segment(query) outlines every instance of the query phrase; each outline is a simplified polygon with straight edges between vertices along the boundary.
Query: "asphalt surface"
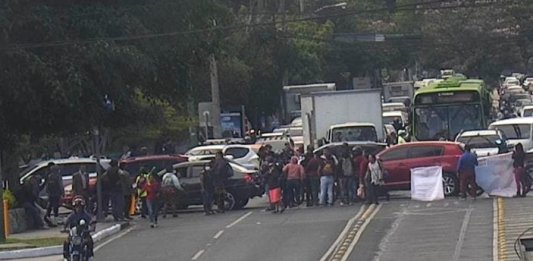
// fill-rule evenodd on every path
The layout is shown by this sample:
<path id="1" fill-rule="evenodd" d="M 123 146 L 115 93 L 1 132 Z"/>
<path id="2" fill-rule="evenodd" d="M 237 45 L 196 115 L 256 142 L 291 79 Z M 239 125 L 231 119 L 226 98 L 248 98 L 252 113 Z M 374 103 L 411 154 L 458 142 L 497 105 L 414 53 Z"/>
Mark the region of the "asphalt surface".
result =
<path id="1" fill-rule="evenodd" d="M 108 244 L 101 248 L 96 254 L 95 260 L 136 260 L 141 256 L 146 260 L 271 260 L 275 261 L 284 260 L 319 260 L 335 240 L 346 224 L 347 220 L 354 216 L 360 209 L 361 205 L 345 206 L 304 208 L 304 207 L 289 209 L 282 214 L 273 214 L 263 210 L 266 205 L 266 199 L 258 199 L 250 203 L 253 207 L 238 211 L 232 211 L 212 216 L 205 216 L 201 213 L 192 213 L 182 214 L 177 218 L 162 219 L 158 227 L 154 229 L 150 229 L 147 222 L 140 222 L 138 228 L 123 237 Z"/>
<path id="2" fill-rule="evenodd" d="M 384 203 L 381 209 L 366 228 L 348 260 L 362 260 L 385 261 L 394 260 L 425 261 L 429 260 L 434 261 L 464 261 L 485 261 L 492 260 L 493 248 L 493 198 L 480 198 L 475 201 L 471 199 L 465 201 L 454 198 L 448 198 L 442 201 L 430 202 L 420 202 L 407 199 L 399 199 Z"/>
<path id="3" fill-rule="evenodd" d="M 158 228 L 151 229 L 147 221 L 139 220 L 132 230 L 98 246 L 95 260 L 211 260 L 222 261 L 259 260 L 263 261 L 298 260 L 320 260 L 343 231 L 348 221 L 356 216 L 362 208 L 361 204 L 346 206 L 301 208 L 288 209 L 284 214 L 273 214 L 263 210 L 266 205 L 266 199 L 256 199 L 251 201 L 248 208 L 238 211 L 232 211 L 212 216 L 206 216 L 196 208 L 191 209 L 175 218 L 161 219 Z M 433 202 L 422 202 L 412 201 L 408 198 L 409 192 L 394 192 L 390 202 L 382 201 L 375 215 L 369 215 L 368 224 L 360 228 L 360 235 L 354 241 L 353 250 L 350 255 L 345 256 L 346 260 L 368 261 L 387 260 L 461 261 L 492 260 L 493 246 L 493 200 L 489 198 L 464 201 L 454 198 Z M 59 260 L 57 256 L 30 260 Z"/>

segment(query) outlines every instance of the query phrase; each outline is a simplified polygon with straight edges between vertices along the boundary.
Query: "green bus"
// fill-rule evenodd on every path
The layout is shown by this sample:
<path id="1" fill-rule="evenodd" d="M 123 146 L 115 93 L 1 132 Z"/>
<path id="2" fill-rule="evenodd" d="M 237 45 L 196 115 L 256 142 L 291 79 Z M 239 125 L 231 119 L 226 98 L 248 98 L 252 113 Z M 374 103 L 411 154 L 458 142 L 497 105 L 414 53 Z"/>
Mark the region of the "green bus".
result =
<path id="1" fill-rule="evenodd" d="M 463 131 L 481 129 L 486 129 L 489 123 L 491 108 L 492 105 L 490 95 L 483 80 L 472 79 L 468 79 L 463 75 L 456 75 L 445 80 L 420 89 L 415 93 L 413 102 L 412 111 L 413 114 L 411 128 L 414 140 L 422 141 L 441 140 L 454 140 L 457 134 Z"/>

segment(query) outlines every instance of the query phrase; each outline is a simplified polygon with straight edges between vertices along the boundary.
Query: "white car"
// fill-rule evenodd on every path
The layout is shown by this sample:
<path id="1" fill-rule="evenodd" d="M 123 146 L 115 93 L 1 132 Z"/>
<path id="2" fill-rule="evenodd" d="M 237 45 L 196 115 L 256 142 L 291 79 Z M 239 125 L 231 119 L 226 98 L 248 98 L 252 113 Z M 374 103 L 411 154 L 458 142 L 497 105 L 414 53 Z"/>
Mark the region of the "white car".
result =
<path id="1" fill-rule="evenodd" d="M 474 153 L 480 157 L 495 155 L 508 152 L 505 135 L 501 131 L 497 130 L 474 130 L 470 131 L 466 131 L 461 133 L 457 136 L 456 141 L 461 143 L 470 145 Z"/>
<path id="2" fill-rule="evenodd" d="M 533 77 L 528 77 L 523 81 L 522 85 L 525 87 L 526 87 L 531 84 L 533 84 Z"/>
<path id="3" fill-rule="evenodd" d="M 513 85 L 506 88 L 508 89 L 505 89 L 505 93 L 518 93 L 516 94 L 522 93 L 526 93 L 526 92 L 521 86 L 517 85 Z"/>
<path id="4" fill-rule="evenodd" d="M 504 87 L 508 86 L 519 85 L 520 85 L 520 81 L 515 77 L 506 77 L 503 84 Z"/>
<path id="5" fill-rule="evenodd" d="M 243 166 L 247 168 L 254 169 L 259 169 L 259 156 L 254 152 L 250 146 L 244 145 L 209 145 L 207 146 L 201 146 L 193 148 L 185 153 L 189 161 L 194 161 L 210 159 L 214 157 L 217 152 L 222 152 L 226 158 L 230 159 Z"/>
<path id="6" fill-rule="evenodd" d="M 399 111 L 407 111 L 407 109 L 404 103 L 398 102 L 394 102 L 392 103 L 383 103 L 382 106 L 382 112 Z"/>
<path id="7" fill-rule="evenodd" d="M 400 111 L 390 111 L 386 112 L 383 112 L 383 123 L 386 124 L 391 124 L 393 123 L 395 119 L 400 119 L 400 124 L 401 122 L 402 126 L 407 123 L 408 119 L 408 117 L 407 113 Z"/>
<path id="8" fill-rule="evenodd" d="M 533 105 L 526 105 L 521 108 L 520 113 L 519 112 L 520 117 L 529 117 L 533 116 Z"/>

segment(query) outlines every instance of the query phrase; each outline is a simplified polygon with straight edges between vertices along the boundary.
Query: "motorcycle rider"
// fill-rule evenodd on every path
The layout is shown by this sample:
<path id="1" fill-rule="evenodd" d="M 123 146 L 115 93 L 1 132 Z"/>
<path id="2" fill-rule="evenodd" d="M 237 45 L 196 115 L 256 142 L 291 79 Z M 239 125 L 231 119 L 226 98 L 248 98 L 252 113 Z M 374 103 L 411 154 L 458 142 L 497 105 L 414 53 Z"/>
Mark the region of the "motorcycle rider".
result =
<path id="1" fill-rule="evenodd" d="M 69 215 L 64 225 L 63 231 L 69 231 L 66 230 L 75 227 L 79 224 L 81 220 L 84 220 L 86 225 L 91 223 L 91 216 L 85 210 L 85 202 L 84 198 L 80 196 L 76 196 L 73 200 L 73 205 L 74 209 L 73 213 Z M 84 234 L 85 238 L 84 238 L 87 248 L 87 255 L 90 261 L 94 257 L 93 247 L 94 243 L 92 237 L 88 231 Z M 68 260 L 69 254 L 70 237 L 67 237 L 67 241 L 66 239 L 63 246 L 63 254 L 64 260 Z"/>

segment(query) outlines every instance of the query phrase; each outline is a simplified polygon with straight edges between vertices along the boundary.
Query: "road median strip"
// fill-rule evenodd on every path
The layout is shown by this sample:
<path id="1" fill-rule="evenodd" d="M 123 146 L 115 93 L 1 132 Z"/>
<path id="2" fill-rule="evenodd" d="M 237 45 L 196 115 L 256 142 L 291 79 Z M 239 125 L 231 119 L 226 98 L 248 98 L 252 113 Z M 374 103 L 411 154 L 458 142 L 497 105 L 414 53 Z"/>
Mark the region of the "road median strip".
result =
<path id="1" fill-rule="evenodd" d="M 353 250 L 363 232 L 372 219 L 377 213 L 380 209 L 382 205 L 370 205 L 366 210 L 364 205 L 355 217 L 349 220 L 345 228 L 338 238 L 331 247 L 325 255 L 319 260 L 324 261 L 345 261 L 349 256 Z"/>
<path id="2" fill-rule="evenodd" d="M 0 260 L 18 259 L 27 258 L 33 258 L 45 256 L 57 255 L 61 255 L 63 252 L 63 245 L 61 244 L 59 245 L 24 249 L 4 251 L 0 251 Z M 110 227 L 97 232 L 92 235 L 94 243 L 100 242 L 104 239 L 109 237 L 121 231 L 130 226 L 128 222 L 120 224 L 117 224 Z M 64 240 L 68 236 L 66 233 Z"/>

